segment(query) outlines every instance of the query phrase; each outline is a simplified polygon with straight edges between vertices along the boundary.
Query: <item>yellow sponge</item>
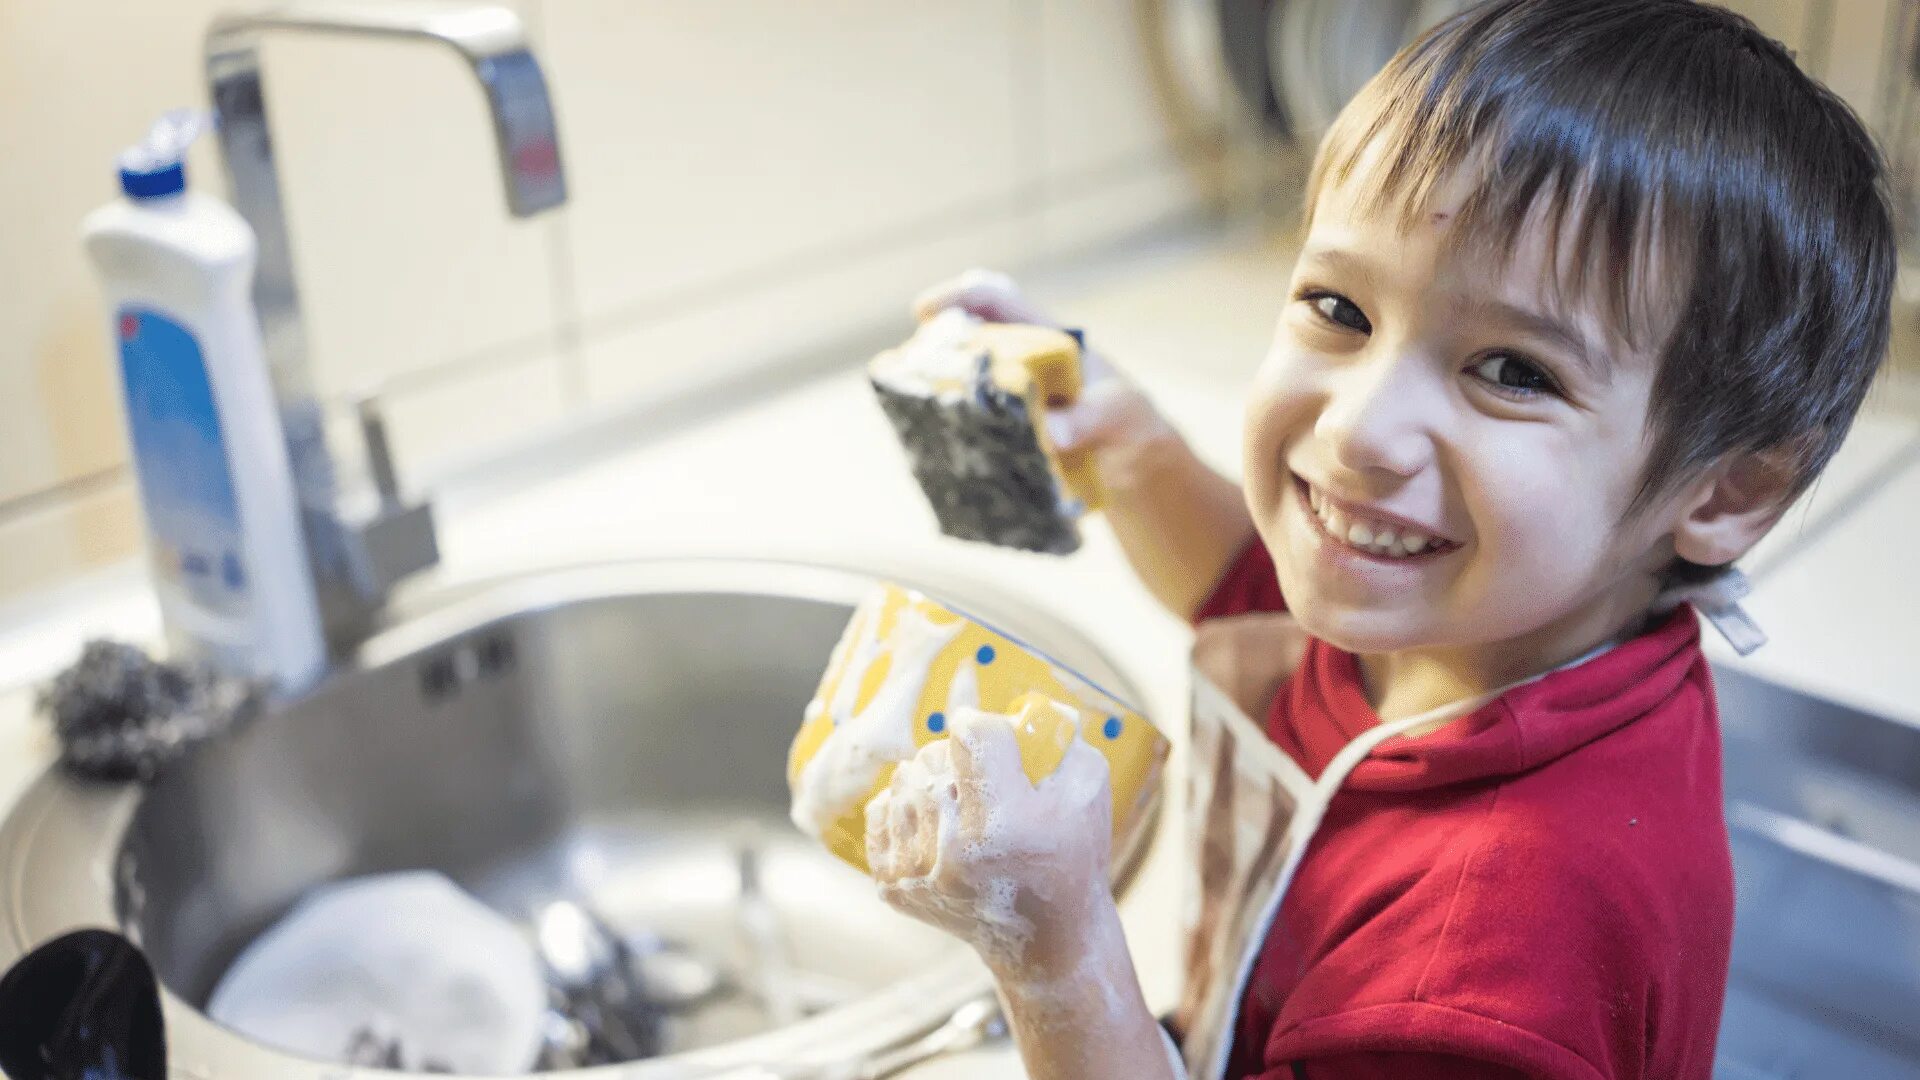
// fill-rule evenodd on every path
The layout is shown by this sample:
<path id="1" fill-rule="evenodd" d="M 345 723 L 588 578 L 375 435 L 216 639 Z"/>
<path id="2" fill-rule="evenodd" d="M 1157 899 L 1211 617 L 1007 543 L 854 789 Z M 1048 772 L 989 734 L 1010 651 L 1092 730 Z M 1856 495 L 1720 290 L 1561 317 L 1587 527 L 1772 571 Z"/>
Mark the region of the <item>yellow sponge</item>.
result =
<path id="1" fill-rule="evenodd" d="M 1089 454 L 1057 454 L 1041 423 L 1047 409 L 1076 402 L 1082 389 L 1081 344 L 1074 334 L 1038 326 L 979 322 L 962 312 L 948 310 L 927 323 L 903 346 L 883 352 L 869 364 L 869 377 L 907 453 L 916 479 L 932 504 L 942 530 L 952 536 L 1034 551 L 1066 553 L 1078 548 L 1077 519 L 1083 511 L 1100 509 L 1105 497 Z"/>

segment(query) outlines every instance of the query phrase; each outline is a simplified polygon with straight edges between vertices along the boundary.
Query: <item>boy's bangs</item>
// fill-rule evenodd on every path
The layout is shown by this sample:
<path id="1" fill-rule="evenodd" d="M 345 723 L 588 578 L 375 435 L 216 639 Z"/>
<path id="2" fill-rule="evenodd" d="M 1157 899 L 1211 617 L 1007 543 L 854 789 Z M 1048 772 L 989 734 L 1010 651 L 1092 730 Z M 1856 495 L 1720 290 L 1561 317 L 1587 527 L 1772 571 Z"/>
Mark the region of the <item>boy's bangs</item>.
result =
<path id="1" fill-rule="evenodd" d="M 1348 189 L 1360 214 L 1392 217 L 1403 232 L 1427 214 L 1441 191 L 1458 183 L 1464 199 L 1452 211 L 1451 242 L 1485 255 L 1498 270 L 1512 261 L 1522 232 L 1537 224 L 1548 243 L 1547 264 L 1557 270 L 1549 284 L 1550 297 L 1564 313 L 1592 300 L 1605 312 L 1607 330 L 1631 348 L 1657 351 L 1696 270 L 1686 236 L 1662 235 L 1656 227 L 1681 183 L 1660 157 L 1626 138 L 1603 138 L 1614 153 L 1589 157 L 1596 140 L 1589 131 L 1569 131 L 1567 121 L 1540 93 L 1509 93 L 1488 73 L 1417 52 L 1378 75 L 1337 121 L 1316 156 L 1307 192 L 1307 221 L 1320 194 L 1334 184 Z"/>

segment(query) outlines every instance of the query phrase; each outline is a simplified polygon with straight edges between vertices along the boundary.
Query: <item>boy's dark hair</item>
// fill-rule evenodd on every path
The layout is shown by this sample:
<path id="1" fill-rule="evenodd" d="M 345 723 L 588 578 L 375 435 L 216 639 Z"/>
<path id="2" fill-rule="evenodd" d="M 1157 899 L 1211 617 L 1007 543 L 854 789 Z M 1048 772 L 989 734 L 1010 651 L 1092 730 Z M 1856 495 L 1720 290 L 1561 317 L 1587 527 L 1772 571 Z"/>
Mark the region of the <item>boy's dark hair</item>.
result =
<path id="1" fill-rule="evenodd" d="M 1314 164 L 1307 210 L 1324 185 L 1364 174 L 1360 205 L 1378 213 L 1396 205 L 1404 227 L 1422 212 L 1436 185 L 1459 168 L 1477 170 L 1474 190 L 1457 214 L 1459 234 L 1507 258 L 1529 213 L 1545 213 L 1548 234 L 1578 245 L 1549 264 L 1572 268 L 1561 290 L 1605 289 L 1615 332 L 1653 347 L 1660 360 L 1649 412 L 1650 453 L 1630 514 L 1726 454 L 1765 454 L 1788 472 L 1790 499 L 1806 491 L 1838 447 L 1863 401 L 1888 345 L 1897 254 L 1881 158 L 1865 127 L 1842 100 L 1798 69 L 1791 54 L 1742 16 L 1690 0 L 1489 0 L 1443 23 L 1396 56 L 1330 130 Z M 1709 568 L 1676 566 L 1669 578 L 1698 579 Z"/>

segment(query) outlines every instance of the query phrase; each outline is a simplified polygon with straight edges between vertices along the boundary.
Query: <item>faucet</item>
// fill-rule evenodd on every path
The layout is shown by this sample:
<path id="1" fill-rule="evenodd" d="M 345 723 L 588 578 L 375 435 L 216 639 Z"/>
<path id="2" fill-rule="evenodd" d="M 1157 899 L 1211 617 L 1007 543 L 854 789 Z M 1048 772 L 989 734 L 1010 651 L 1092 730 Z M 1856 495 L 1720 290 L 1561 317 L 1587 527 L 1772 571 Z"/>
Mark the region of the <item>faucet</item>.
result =
<path id="1" fill-rule="evenodd" d="M 438 563 L 438 548 L 430 503 L 408 503 L 400 496 L 377 400 L 359 401 L 359 418 L 378 499 L 373 506 L 351 505 L 341 498 L 325 436 L 321 404 L 315 394 L 274 149 L 263 98 L 259 40 L 265 33 L 312 33 L 418 39 L 446 44 L 467 60 L 488 102 L 509 211 L 523 219 L 566 202 L 567 193 L 548 88 L 517 14 L 501 6 L 383 0 L 356 4 L 296 2 L 266 10 L 218 15 L 210 25 L 205 46 L 207 78 L 234 205 L 257 236 L 258 261 L 253 293 L 298 497 L 308 565 L 317 596 L 330 663 L 343 661 L 371 631 L 376 617 L 399 580 Z"/>

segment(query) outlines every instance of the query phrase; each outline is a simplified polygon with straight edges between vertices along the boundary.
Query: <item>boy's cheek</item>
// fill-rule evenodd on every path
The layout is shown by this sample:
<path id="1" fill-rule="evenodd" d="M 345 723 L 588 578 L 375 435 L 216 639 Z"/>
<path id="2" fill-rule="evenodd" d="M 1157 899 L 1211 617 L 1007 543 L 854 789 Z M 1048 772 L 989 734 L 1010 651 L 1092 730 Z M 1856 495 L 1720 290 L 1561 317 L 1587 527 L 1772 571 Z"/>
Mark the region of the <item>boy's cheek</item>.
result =
<path id="1" fill-rule="evenodd" d="M 1300 391 L 1301 386 L 1315 365 L 1313 352 L 1304 346 L 1283 322 L 1254 376 L 1252 390 L 1255 400 L 1292 396 Z"/>
<path id="2" fill-rule="evenodd" d="M 1469 587 L 1470 592 L 1487 591 L 1503 597 L 1502 606 L 1513 605 L 1536 615 L 1543 609 L 1556 609 L 1572 602 L 1594 576 L 1595 566 L 1611 537 L 1608 524 L 1567 501 L 1566 491 L 1533 490 L 1521 487 L 1517 500 L 1490 514 L 1476 529 L 1477 562 L 1474 575 L 1479 587 Z"/>
<path id="3" fill-rule="evenodd" d="M 1243 447 L 1248 482 L 1251 486 L 1257 478 L 1282 478 L 1288 471 L 1285 449 L 1311 428 L 1314 418 L 1314 397 L 1297 367 L 1277 368 L 1270 364 L 1260 370 L 1251 388 L 1244 416 L 1245 432 Z"/>

